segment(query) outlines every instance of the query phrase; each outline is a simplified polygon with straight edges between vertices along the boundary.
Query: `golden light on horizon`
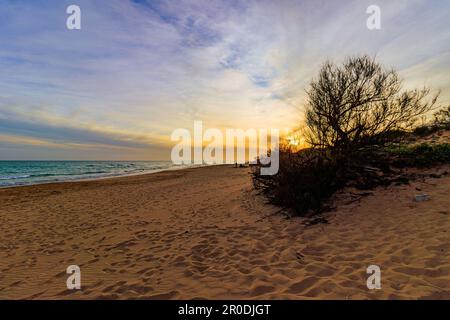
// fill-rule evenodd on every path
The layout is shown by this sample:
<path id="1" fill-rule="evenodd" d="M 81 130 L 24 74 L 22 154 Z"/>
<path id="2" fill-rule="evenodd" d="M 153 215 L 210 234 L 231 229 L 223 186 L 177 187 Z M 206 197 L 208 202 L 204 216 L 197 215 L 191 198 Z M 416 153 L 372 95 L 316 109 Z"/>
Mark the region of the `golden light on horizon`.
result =
<path id="1" fill-rule="evenodd" d="M 288 139 L 289 145 L 296 146 L 298 146 L 300 144 L 300 140 L 294 137 L 289 137 Z"/>
<path id="2" fill-rule="evenodd" d="M 298 133 L 290 135 L 286 138 L 287 144 L 289 147 L 296 151 L 303 149 L 307 147 L 307 145 L 306 141 L 304 137 Z"/>

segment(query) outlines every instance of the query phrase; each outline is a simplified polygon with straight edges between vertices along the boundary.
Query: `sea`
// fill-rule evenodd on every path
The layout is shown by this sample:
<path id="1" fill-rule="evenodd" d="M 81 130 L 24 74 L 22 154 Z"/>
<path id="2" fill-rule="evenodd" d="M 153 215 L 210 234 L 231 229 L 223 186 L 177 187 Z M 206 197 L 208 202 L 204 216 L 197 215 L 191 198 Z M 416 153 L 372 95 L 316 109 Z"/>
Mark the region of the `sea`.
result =
<path id="1" fill-rule="evenodd" d="M 70 181 L 87 180 L 112 177 L 141 174 L 181 168 L 187 166 L 175 165 L 169 161 L 0 161 L 0 187 L 6 187 L 48 183 Z"/>

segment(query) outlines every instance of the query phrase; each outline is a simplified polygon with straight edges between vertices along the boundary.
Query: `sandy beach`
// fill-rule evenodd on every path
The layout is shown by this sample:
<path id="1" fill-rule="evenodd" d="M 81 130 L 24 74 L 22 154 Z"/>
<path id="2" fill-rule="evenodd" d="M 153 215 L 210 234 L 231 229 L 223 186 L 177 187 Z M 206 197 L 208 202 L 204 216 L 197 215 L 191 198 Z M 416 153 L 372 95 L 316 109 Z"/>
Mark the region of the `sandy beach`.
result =
<path id="1" fill-rule="evenodd" d="M 288 218 L 253 190 L 248 169 L 229 166 L 215 166 L 101 180 L 0 189 L 0 299 L 7 299 L 321 299 L 450 299 L 450 176 L 413 182 L 409 185 L 379 188 L 358 200 L 338 199 L 338 209 L 323 215 L 329 222 L 308 226 L 304 218 Z M 81 268 L 81 290 L 67 290 L 66 285 L 66 267 L 76 264 Z M 366 268 L 373 264 L 380 266 L 382 289 L 368 291 Z M 429 194 L 431 200 L 414 203 L 413 198 L 418 192 Z M 432 170 L 436 172 L 450 171 L 448 166 Z"/>

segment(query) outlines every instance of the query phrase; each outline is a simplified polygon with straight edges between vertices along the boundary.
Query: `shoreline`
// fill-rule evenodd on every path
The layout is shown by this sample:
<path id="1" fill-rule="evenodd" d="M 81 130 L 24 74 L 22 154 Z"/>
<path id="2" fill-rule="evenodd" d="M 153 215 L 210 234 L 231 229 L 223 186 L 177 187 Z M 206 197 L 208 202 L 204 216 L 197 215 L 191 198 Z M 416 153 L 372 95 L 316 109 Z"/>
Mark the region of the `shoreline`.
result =
<path id="1" fill-rule="evenodd" d="M 144 172 L 128 173 L 110 176 L 106 176 L 89 178 L 73 179 L 74 180 L 55 181 L 41 182 L 33 183 L 18 185 L 0 186 L 0 190 L 4 189 L 13 188 L 17 188 L 22 187 L 44 185 L 53 184 L 82 182 L 102 180 L 108 179 L 123 178 L 136 176 L 141 175 L 145 175 L 158 173 L 168 171 L 184 170 L 185 169 L 196 168 L 210 166 L 212 165 L 191 165 L 189 166 L 178 167 L 176 166 L 170 167 L 163 169 L 157 169 Z M 128 162 L 127 160 L 122 162 Z M 146 162 L 145 160 L 140 162 Z M 79 161 L 82 162 L 87 162 L 85 161 Z M 92 162 L 97 162 L 96 160 Z"/>
<path id="2" fill-rule="evenodd" d="M 381 187 L 357 201 L 337 200 L 337 209 L 323 215 L 328 222 L 308 226 L 304 218 L 289 218 L 279 213 L 279 208 L 267 204 L 265 199 L 253 190 L 249 169 L 224 165 L 192 168 L 133 176 L 89 181 L 49 184 L 0 189 L 0 286 L 0 299 L 356 299 L 450 299 L 450 240 L 449 198 L 450 176 L 415 181 L 408 185 Z M 366 270 L 369 265 L 378 265 L 381 269 L 381 290 L 370 290 L 366 287 L 367 275 Z M 68 290 L 66 268 L 75 264 L 81 268 L 81 290 Z M 418 189 L 430 196 L 430 200 L 422 202 L 412 201 Z M 450 170 L 448 165 L 438 170 Z"/>

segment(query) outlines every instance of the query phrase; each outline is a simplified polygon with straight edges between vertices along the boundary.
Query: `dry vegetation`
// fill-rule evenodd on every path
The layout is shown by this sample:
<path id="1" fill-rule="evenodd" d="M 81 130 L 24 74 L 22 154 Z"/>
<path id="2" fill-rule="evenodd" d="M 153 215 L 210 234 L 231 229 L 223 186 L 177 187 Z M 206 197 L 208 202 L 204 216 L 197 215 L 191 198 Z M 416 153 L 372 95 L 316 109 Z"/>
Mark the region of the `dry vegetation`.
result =
<path id="1" fill-rule="evenodd" d="M 402 90 L 402 82 L 394 70 L 387 70 L 368 56 L 348 58 L 341 67 L 328 61 L 323 65 L 317 78 L 312 81 L 307 92 L 308 98 L 305 115 L 305 128 L 303 134 L 311 148 L 294 151 L 287 145 L 280 147 L 280 168 L 278 174 L 273 176 L 260 176 L 256 166 L 253 172 L 253 182 L 255 187 L 263 192 L 273 204 L 292 209 L 299 215 L 311 215 L 327 209 L 327 201 L 335 192 L 344 187 L 350 186 L 362 189 L 368 189 L 381 185 L 387 185 L 393 182 L 407 183 L 411 176 L 402 175 L 402 168 L 412 166 L 425 166 L 450 162 L 450 144 L 413 143 L 418 134 L 428 134 L 450 127 L 450 108 L 440 110 L 436 113 L 433 121 L 425 125 L 417 126 L 418 120 L 429 112 L 437 109 L 438 94 L 431 96 L 429 88 L 413 90 Z"/>

